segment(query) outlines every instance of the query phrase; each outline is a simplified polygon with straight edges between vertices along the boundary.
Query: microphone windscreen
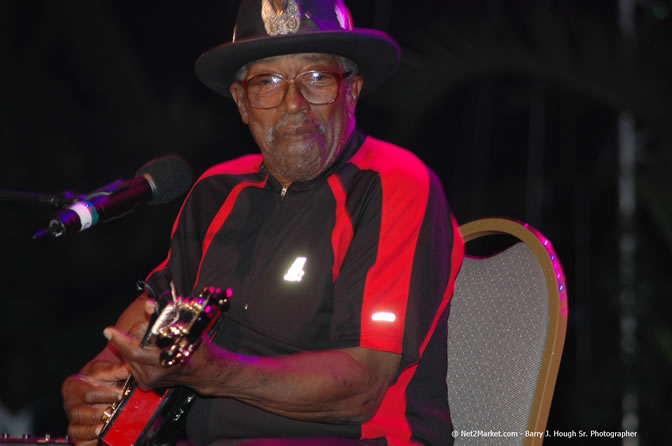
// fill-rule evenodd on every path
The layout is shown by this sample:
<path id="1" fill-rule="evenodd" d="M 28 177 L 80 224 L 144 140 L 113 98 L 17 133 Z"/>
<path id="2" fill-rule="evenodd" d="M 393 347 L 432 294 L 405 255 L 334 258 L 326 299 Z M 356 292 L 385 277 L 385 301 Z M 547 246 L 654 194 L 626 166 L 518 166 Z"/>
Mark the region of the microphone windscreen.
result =
<path id="1" fill-rule="evenodd" d="M 154 205 L 163 204 L 172 201 L 188 190 L 192 183 L 192 178 L 191 169 L 187 162 L 181 157 L 177 155 L 169 155 L 154 159 L 148 162 L 137 171 L 136 176 L 143 176 L 151 183 L 153 191 L 153 197 L 149 204 Z"/>

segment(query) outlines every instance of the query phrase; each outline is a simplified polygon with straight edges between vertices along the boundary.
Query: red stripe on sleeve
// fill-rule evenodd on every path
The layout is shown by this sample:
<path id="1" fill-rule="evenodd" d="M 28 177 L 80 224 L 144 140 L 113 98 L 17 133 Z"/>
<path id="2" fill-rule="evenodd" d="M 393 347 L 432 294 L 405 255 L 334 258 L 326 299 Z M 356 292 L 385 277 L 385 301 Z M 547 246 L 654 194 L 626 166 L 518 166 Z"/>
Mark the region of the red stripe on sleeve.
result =
<path id="1" fill-rule="evenodd" d="M 195 184 L 191 188 L 185 199 L 182 203 L 180 209 L 176 218 L 173 224 L 171 232 L 171 240 L 172 240 L 178 227 L 181 217 L 183 211 L 185 206 L 188 201 L 195 186 L 203 178 L 199 178 Z M 147 277 L 147 280 L 153 274 L 158 271 L 164 269 L 167 265 L 171 257 L 172 249 L 169 249 L 168 254 L 165 260 L 161 263 L 152 271 L 151 271 Z"/>
<path id="2" fill-rule="evenodd" d="M 410 425 L 405 415 L 407 403 L 405 394 L 408 386 L 417 368 L 417 363 L 402 372 L 395 383 L 388 388 L 381 404 L 375 416 L 370 420 L 362 425 L 362 434 L 361 438 L 365 439 L 385 437 L 389 446 L 404 446 L 413 444 L 410 440 L 412 433 Z"/>
<path id="3" fill-rule="evenodd" d="M 327 179 L 336 202 L 335 217 L 335 222 L 332 234 L 332 249 L 334 258 L 332 268 L 332 276 L 334 283 L 337 279 L 346 253 L 349 247 L 353 237 L 353 230 L 351 218 L 346 207 L 346 193 L 338 175 L 332 175 Z"/>
<path id="4" fill-rule="evenodd" d="M 407 388 L 417 370 L 417 363 L 402 372 L 396 382 L 389 387 L 381 404 L 374 418 L 362 425 L 362 438 L 370 438 L 385 437 L 391 446 L 411 445 L 412 430 L 405 415 L 407 405 L 406 394 Z M 449 281 L 447 285 L 440 305 L 430 329 L 420 347 L 421 358 L 426 347 L 435 331 L 438 324 L 454 292 L 455 281 L 463 259 L 464 251 L 464 244 L 455 218 L 451 215 L 453 231 L 453 243 L 451 255 L 451 271 Z"/>
<path id="5" fill-rule="evenodd" d="M 407 303 L 415 251 L 425 212 L 429 195 L 429 176 L 425 166 L 411 152 L 369 137 L 352 161 L 358 168 L 378 171 L 382 187 L 382 210 L 378 249 L 376 261 L 368 273 L 365 286 L 361 316 L 361 331 L 360 346 L 373 349 L 401 353 L 402 349 Z"/>

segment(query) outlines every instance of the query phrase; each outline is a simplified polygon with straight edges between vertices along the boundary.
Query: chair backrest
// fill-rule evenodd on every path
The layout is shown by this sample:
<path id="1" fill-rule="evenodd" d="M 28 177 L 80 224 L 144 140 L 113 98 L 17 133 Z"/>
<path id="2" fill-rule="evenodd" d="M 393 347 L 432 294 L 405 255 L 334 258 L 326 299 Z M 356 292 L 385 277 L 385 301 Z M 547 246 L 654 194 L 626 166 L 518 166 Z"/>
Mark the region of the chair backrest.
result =
<path id="1" fill-rule="evenodd" d="M 457 444 L 540 445 L 544 439 L 525 435 L 545 432 L 552 397 L 565 338 L 567 319 L 567 296 L 565 279 L 562 267 L 548 239 L 529 225 L 507 218 L 485 218 L 468 223 L 460 227 L 465 243 L 488 234 L 509 234 L 518 238 L 520 242 L 492 256 L 480 258 L 466 256 L 457 280 L 448 321 L 448 396 Z"/>

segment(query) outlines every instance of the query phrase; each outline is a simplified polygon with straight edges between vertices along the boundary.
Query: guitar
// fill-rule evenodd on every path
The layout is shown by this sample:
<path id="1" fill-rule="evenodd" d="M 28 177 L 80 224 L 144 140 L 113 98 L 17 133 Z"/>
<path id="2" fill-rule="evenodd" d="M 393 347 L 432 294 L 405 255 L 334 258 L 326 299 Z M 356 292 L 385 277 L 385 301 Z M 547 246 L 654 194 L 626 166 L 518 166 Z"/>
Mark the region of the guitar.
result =
<path id="1" fill-rule="evenodd" d="M 122 399 L 108 408 L 104 413 L 102 419 L 104 426 L 99 437 L 99 445 L 108 446 L 119 446 L 142 445 L 155 446 L 173 444 L 180 432 L 185 414 L 196 395 L 189 389 L 181 387 L 143 391 L 136 385 L 131 375 L 125 383 L 122 394 Z M 160 362 L 163 367 L 172 367 L 183 363 L 198 348 L 203 332 L 213 336 L 220 316 L 228 307 L 231 290 L 224 292 L 218 288 L 208 287 L 196 296 L 184 298 L 172 295 L 172 302 L 165 303 L 160 311 L 155 314 L 141 345 L 145 346 L 152 341 L 161 349 Z"/>

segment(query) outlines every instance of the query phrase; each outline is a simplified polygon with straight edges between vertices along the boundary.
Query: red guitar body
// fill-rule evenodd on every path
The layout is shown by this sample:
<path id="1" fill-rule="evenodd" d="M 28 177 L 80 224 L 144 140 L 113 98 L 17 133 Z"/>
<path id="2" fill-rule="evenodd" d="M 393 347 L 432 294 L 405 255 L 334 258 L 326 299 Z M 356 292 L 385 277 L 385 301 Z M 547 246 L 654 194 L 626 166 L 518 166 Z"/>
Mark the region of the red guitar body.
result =
<path id="1" fill-rule="evenodd" d="M 152 391 L 144 391 L 134 386 L 124 400 L 112 419 L 101 434 L 99 444 L 104 446 L 157 445 L 173 443 L 179 434 L 181 417 L 186 411 L 192 399 L 194 394 L 184 389 L 169 389 L 162 392 Z"/>

